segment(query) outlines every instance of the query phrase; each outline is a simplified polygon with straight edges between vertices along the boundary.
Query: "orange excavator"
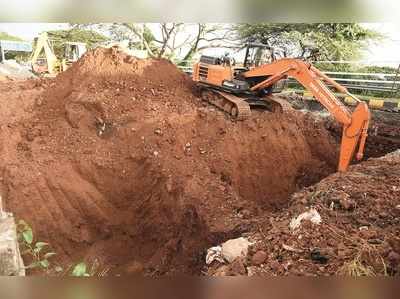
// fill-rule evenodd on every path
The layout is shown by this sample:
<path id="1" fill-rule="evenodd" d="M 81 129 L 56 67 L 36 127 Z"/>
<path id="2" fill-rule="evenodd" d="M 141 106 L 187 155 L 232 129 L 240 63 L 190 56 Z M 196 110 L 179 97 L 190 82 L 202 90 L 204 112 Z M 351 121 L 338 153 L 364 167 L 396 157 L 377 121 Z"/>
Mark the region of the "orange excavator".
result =
<path id="1" fill-rule="evenodd" d="M 233 60 L 227 57 L 218 58 L 207 56 L 202 56 L 199 62 L 194 65 L 193 72 L 193 80 L 199 85 L 204 100 L 228 113 L 237 120 L 244 120 L 251 115 L 251 107 L 260 107 L 275 111 L 285 111 L 289 105 L 285 100 L 273 96 L 274 88 L 280 81 L 290 77 L 295 79 L 305 88 L 343 125 L 343 129 L 338 170 L 342 172 L 346 171 L 357 149 L 356 160 L 362 160 L 370 117 L 368 105 L 353 95 L 345 88 L 324 74 L 312 65 L 300 59 L 285 58 L 281 59 L 274 59 L 270 62 L 264 63 L 258 58 L 263 57 L 259 52 L 268 48 L 259 44 L 248 44 L 243 65 L 237 66 Z M 337 91 L 353 98 L 358 104 L 352 113 L 340 100 L 338 100 L 327 85 L 333 86 Z M 257 59 L 248 59 L 252 49 L 256 49 L 259 54 Z"/>

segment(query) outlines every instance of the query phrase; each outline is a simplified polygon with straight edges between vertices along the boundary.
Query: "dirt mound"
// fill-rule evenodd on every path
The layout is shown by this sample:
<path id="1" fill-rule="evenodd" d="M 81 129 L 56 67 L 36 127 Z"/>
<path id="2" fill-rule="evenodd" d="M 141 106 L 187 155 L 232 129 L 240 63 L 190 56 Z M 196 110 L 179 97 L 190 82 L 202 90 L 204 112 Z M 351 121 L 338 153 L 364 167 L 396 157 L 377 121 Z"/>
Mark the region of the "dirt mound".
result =
<path id="1" fill-rule="evenodd" d="M 58 99 L 57 100 L 47 104 L 45 108 L 59 108 L 63 109 L 66 102 L 80 102 L 79 99 L 87 93 L 92 97 L 96 97 L 101 92 L 102 100 L 106 102 L 102 106 L 112 106 L 112 103 L 107 102 L 108 98 L 113 98 L 115 107 L 118 102 L 119 110 L 111 111 L 118 115 L 130 106 L 134 106 L 132 102 L 144 100 L 150 97 L 152 102 L 157 102 L 161 101 L 168 102 L 169 105 L 174 104 L 185 106 L 185 102 L 180 97 L 188 97 L 192 84 L 191 80 L 185 74 L 181 72 L 170 62 L 164 59 L 138 59 L 122 52 L 115 48 L 105 49 L 100 48 L 89 52 L 69 69 L 57 77 L 54 87 L 50 89 L 45 93 L 44 98 Z M 96 102 L 95 98 L 90 101 L 90 99 L 82 99 L 90 102 Z"/>
<path id="2" fill-rule="evenodd" d="M 342 174 L 336 173 L 324 179 L 319 183 L 293 195 L 288 209 L 271 215 L 267 221 L 263 220 L 257 222 L 257 231 L 252 237 L 259 242 L 252 249 L 251 255 L 260 250 L 269 253 L 263 266 L 255 266 L 248 262 L 248 271 L 253 275 L 271 275 L 275 274 L 286 275 L 331 275 L 338 274 L 359 276 L 364 275 L 398 275 L 400 271 L 400 242 L 399 235 L 400 199 L 399 195 L 400 189 L 400 150 L 384 157 L 370 160 L 352 167 L 349 172 Z M 289 228 L 291 221 L 301 214 L 311 209 L 315 209 L 321 217 L 321 223 L 317 224 L 304 220 L 296 231 Z M 215 269 L 210 268 L 210 274 L 214 273 Z"/>
<path id="3" fill-rule="evenodd" d="M 198 273 L 203 261 L 204 249 L 221 240 L 238 235 L 247 230 L 252 221 L 249 215 L 260 215 L 285 203 L 289 195 L 303 186 L 314 183 L 335 170 L 337 161 L 337 146 L 321 124 L 312 117 L 295 112 L 282 115 L 254 111 L 252 119 L 242 122 L 233 122 L 222 113 L 210 107 L 204 107 L 192 90 L 191 80 L 167 60 L 139 60 L 113 49 L 96 49 L 88 53 L 68 70 L 60 75 L 52 82 L 41 83 L 42 92 L 32 97 L 20 108 L 21 94 L 8 97 L 16 110 L 21 110 L 11 122 L 2 121 L 1 142 L 3 180 L 1 186 L 8 208 L 32 225 L 40 239 L 51 243 L 58 253 L 60 263 L 67 264 L 85 257 L 97 258 L 114 273 L 126 274 L 133 271 L 129 265 L 141 265 L 147 274 Z"/>

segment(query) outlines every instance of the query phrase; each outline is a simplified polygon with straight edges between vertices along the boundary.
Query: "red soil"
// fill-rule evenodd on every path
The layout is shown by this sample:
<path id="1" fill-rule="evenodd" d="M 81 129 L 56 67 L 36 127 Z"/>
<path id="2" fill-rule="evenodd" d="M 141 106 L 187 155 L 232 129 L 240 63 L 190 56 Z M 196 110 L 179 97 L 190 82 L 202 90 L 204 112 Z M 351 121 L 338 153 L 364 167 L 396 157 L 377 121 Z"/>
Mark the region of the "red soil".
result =
<path id="1" fill-rule="evenodd" d="M 400 275 L 400 229 L 399 225 L 400 213 L 400 150 L 384 157 L 373 159 L 351 167 L 348 173 L 336 173 L 324 179 L 319 183 L 293 195 L 286 208 L 263 218 L 256 218 L 249 229 L 252 240 L 256 242 L 252 249 L 248 260 L 243 261 L 247 266 L 247 271 L 253 275 L 267 276 L 274 275 Z M 289 229 L 291 219 L 309 210 L 310 206 L 315 208 L 321 216 L 322 221 L 320 226 L 304 220 L 298 232 L 294 232 Z M 266 252 L 267 257 L 262 266 L 252 265 L 251 256 L 260 249 Z M 208 270 L 212 275 L 216 270 L 215 265 Z"/>
<path id="2" fill-rule="evenodd" d="M 192 81 L 167 60 L 137 60 L 113 48 L 93 50 L 53 81 L 5 82 L 0 85 L 1 124 L 0 149 L 3 158 L 0 165 L 2 173 L 1 190 L 8 209 L 32 225 L 39 240 L 49 242 L 58 254 L 58 262 L 67 265 L 86 257 L 98 258 L 101 264 L 111 268 L 111 274 L 126 274 L 133 271 L 131 265 L 143 264 L 144 272 L 152 274 L 197 273 L 203 262 L 204 249 L 228 237 L 235 236 L 246 230 L 249 220 L 243 218 L 244 210 L 256 216 L 281 206 L 285 203 L 289 195 L 305 185 L 314 183 L 335 170 L 337 159 L 336 145 L 321 123 L 299 112 L 292 112 L 282 115 L 265 112 L 254 112 L 252 118 L 243 122 L 233 122 L 220 112 L 208 107 L 204 107 L 193 91 Z"/>

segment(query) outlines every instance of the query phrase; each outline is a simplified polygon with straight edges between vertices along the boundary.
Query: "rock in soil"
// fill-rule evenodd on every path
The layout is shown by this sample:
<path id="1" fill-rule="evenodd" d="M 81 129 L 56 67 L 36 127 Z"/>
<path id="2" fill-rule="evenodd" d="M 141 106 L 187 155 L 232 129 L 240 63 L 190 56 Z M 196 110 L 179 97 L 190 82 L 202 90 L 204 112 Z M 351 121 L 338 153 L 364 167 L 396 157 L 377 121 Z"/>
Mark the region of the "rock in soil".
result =
<path id="1" fill-rule="evenodd" d="M 229 240 L 223 243 L 222 246 L 222 255 L 227 262 L 231 263 L 239 258 L 243 258 L 247 256 L 248 252 L 248 249 L 251 244 L 248 240 L 242 237 L 239 238 L 230 240 Z"/>
<path id="2" fill-rule="evenodd" d="M 267 258 L 267 253 L 265 251 L 261 250 L 259 250 L 252 256 L 251 261 L 253 265 L 260 265 L 264 263 Z"/>

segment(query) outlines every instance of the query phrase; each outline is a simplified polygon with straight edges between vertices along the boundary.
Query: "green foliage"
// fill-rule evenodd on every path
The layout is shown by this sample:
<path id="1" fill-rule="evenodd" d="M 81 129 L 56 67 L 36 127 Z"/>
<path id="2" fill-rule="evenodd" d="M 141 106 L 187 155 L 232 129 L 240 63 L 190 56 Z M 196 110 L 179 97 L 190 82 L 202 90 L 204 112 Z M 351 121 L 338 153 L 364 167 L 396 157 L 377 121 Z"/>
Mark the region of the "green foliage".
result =
<path id="1" fill-rule="evenodd" d="M 87 272 L 87 267 L 86 263 L 82 262 L 74 266 L 73 270 L 72 271 L 71 276 L 78 277 L 87 277 L 91 275 Z"/>
<path id="2" fill-rule="evenodd" d="M 22 41 L 24 40 L 16 36 L 11 35 L 5 32 L 0 32 L 0 40 L 18 41 Z"/>
<path id="3" fill-rule="evenodd" d="M 358 68 L 357 72 L 373 73 L 392 74 L 396 73 L 397 69 L 397 68 L 386 66 L 365 66 Z"/>
<path id="4" fill-rule="evenodd" d="M 64 42 L 81 42 L 86 43 L 89 47 L 97 43 L 106 41 L 107 37 L 97 32 L 92 30 L 88 30 L 77 28 L 73 28 L 68 30 L 56 30 L 47 32 L 50 38 L 56 40 L 58 39 Z"/>
<path id="5" fill-rule="evenodd" d="M 136 36 L 142 32 L 144 41 L 149 47 L 152 53 L 158 54 L 160 48 L 155 44 L 156 39 L 153 33 L 150 28 L 145 25 L 141 26 L 133 23 L 124 23 L 120 24 L 115 24 L 115 30 L 125 31 L 125 38 L 131 41 L 130 47 L 137 49 L 142 49 L 143 45 L 141 41 Z M 110 32 L 114 35 L 114 31 L 111 28 Z"/>
<path id="6" fill-rule="evenodd" d="M 17 61 L 26 60 L 29 56 L 30 55 L 29 53 L 25 53 L 17 52 L 10 51 L 10 52 L 5 53 L 6 59 L 16 59 Z M 23 41 L 23 39 L 19 37 L 11 35 L 5 32 L 0 32 L 0 40 L 19 41 Z"/>
<path id="7" fill-rule="evenodd" d="M 95 259 L 90 262 L 81 262 L 73 266 L 71 273 L 70 271 L 70 276 L 77 277 L 86 277 L 99 276 L 97 277 L 107 276 L 109 269 L 107 268 L 102 268 L 98 260 L 99 259 Z"/>
<path id="8" fill-rule="evenodd" d="M 67 275 L 75 277 L 104 276 L 108 275 L 109 268 L 103 268 L 96 257 L 90 263 L 81 262 L 64 270 L 61 266 L 50 262 L 50 259 L 56 255 L 56 253 L 51 251 L 48 243 L 39 241 L 35 242 L 34 234 L 32 229 L 24 220 L 20 220 L 17 225 L 18 239 L 25 262 L 29 261 L 29 265 L 24 268 L 29 269 L 43 270 L 48 275 L 62 276 Z"/>
<path id="9" fill-rule="evenodd" d="M 356 60 L 360 58 L 363 50 L 370 42 L 380 40 L 384 38 L 381 34 L 363 27 L 359 24 L 353 23 L 294 23 L 286 24 L 282 23 L 278 24 L 261 23 L 259 24 L 242 24 L 235 26 L 242 41 L 246 41 L 250 39 L 267 44 L 273 47 L 282 49 L 285 57 L 299 57 L 316 61 L 315 66 L 323 71 L 370 73 L 395 73 L 394 69 L 390 68 L 370 66 L 372 67 L 364 67 L 354 64 L 334 64 L 317 62 L 321 61 Z M 370 91 L 350 90 L 360 95 L 365 95 L 389 97 L 394 97 L 393 93 L 389 91 Z M 372 77 L 364 76 L 351 76 L 352 79 L 376 79 L 376 76 Z M 344 74 L 339 76 L 343 78 L 347 78 Z M 366 83 L 362 85 L 367 85 L 371 83 Z"/>
<path id="10" fill-rule="evenodd" d="M 356 23 L 288 23 L 290 24 L 281 23 L 277 24 L 263 23 L 257 24 L 241 24 L 236 26 L 240 38 L 244 41 L 251 39 L 267 44 L 271 46 L 281 48 L 286 56 L 310 58 L 314 60 L 342 60 L 355 59 L 359 57 L 362 50 L 369 41 L 376 40 L 383 37 L 375 31 L 367 29 Z"/>
<path id="11" fill-rule="evenodd" d="M 41 241 L 34 242 L 34 236 L 32 228 L 24 221 L 20 220 L 17 225 L 18 237 L 19 243 L 22 250 L 22 255 L 27 255 L 29 258 L 30 264 L 25 268 L 30 269 L 41 269 L 49 272 L 50 267 L 50 263 L 49 259 L 57 254 L 53 252 L 49 249 L 49 244 Z"/>
<path id="12" fill-rule="evenodd" d="M 64 42 L 79 42 L 86 43 L 88 48 L 92 47 L 96 44 L 108 40 L 108 38 L 104 35 L 92 30 L 87 30 L 76 27 L 66 30 L 56 30 L 47 32 L 50 40 L 51 40 L 53 46 L 54 52 L 57 57 L 62 57 L 64 53 Z"/>
<path id="13" fill-rule="evenodd" d="M 397 74 L 397 68 L 385 66 L 365 66 L 357 64 L 353 64 L 345 63 L 337 64 L 317 62 L 313 64 L 320 70 L 326 72 L 338 72 L 361 73 L 367 73 L 382 74 L 381 76 L 371 75 L 347 75 L 343 74 L 335 75 L 328 75 L 331 77 L 339 77 L 344 79 L 348 78 L 349 79 L 377 80 L 400 81 L 400 73 L 397 78 L 395 77 L 385 77 L 384 73 L 385 74 Z M 392 91 L 391 87 L 389 90 L 377 90 L 357 89 L 348 87 L 349 91 L 357 95 L 367 97 L 397 99 L 400 95 L 399 90 L 397 90 L 397 85 Z M 378 84 L 373 82 L 357 83 L 351 82 L 357 85 L 362 85 L 365 87 L 378 86 L 382 86 L 382 84 Z M 301 86 L 297 83 L 291 83 L 290 87 L 298 88 Z M 389 84 L 385 87 L 389 87 L 392 85 Z M 341 84 L 346 83 L 341 81 Z"/>

